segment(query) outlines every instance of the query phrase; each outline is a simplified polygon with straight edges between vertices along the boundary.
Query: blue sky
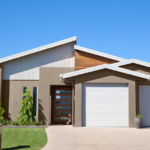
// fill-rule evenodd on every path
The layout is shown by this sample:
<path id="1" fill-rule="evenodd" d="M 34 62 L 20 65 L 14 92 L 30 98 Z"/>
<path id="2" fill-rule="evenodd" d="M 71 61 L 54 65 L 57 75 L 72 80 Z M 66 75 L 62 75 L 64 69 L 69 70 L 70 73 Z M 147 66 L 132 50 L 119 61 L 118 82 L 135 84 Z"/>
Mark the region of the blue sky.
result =
<path id="1" fill-rule="evenodd" d="M 110 54 L 129 59 L 133 58 L 145 61 L 150 62 L 150 0 L 80 0 L 20 0 L 22 1 L 14 0 L 1 0 L 0 3 L 0 58 L 1 58 L 24 51 L 41 46 L 54 42 L 65 39 L 70 37 L 77 36 L 77 45 L 78 45 Z"/>

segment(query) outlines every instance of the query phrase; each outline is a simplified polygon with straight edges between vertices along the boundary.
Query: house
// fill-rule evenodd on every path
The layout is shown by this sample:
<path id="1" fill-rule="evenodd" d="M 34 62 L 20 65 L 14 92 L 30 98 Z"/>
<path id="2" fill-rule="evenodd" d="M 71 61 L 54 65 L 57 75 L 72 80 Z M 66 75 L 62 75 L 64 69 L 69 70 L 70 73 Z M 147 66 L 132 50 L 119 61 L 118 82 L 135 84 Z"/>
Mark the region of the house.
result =
<path id="1" fill-rule="evenodd" d="M 0 59 L 0 98 L 2 102 L 2 105 L 5 110 L 5 118 L 15 120 L 19 114 L 19 111 L 21 107 L 22 96 L 28 86 L 31 91 L 34 101 L 35 116 L 36 120 L 43 122 L 44 125 L 61 124 L 72 124 L 73 127 L 91 126 L 117 127 L 134 127 L 134 118 L 139 112 L 143 117 L 143 126 L 150 126 L 150 65 L 149 63 L 133 59 L 129 60 L 82 47 L 76 45 L 77 38 L 75 37 L 64 40 L 40 47 L 4 58 Z"/>

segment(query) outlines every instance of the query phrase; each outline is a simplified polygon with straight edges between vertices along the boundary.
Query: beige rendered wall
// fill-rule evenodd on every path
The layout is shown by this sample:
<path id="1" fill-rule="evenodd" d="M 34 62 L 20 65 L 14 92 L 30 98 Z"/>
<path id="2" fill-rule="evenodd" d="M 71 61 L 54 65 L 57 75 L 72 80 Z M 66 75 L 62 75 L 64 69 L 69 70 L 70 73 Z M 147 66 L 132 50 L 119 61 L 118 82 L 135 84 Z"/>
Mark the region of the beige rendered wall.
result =
<path id="1" fill-rule="evenodd" d="M 59 85 L 57 86 L 73 85 L 69 82 L 70 83 L 65 83 L 60 80 L 60 74 L 67 73 L 75 70 L 75 68 L 47 68 L 41 67 L 40 69 L 40 73 L 39 90 L 39 121 L 41 121 L 44 123 L 42 124 L 50 125 L 51 123 L 51 99 L 52 95 L 51 90 L 51 86 L 54 86 Z"/>
<path id="2" fill-rule="evenodd" d="M 21 109 L 22 96 L 23 92 L 23 87 L 26 86 L 24 87 L 29 87 L 29 88 L 31 91 L 31 96 L 33 93 L 33 87 L 36 86 L 34 87 L 39 87 L 39 81 L 17 81 L 7 80 L 3 80 L 3 88 L 2 93 L 3 91 L 2 100 L 2 105 L 5 110 L 5 115 L 4 113 L 5 118 L 6 118 L 10 119 L 14 121 L 18 117 L 20 109 Z"/>
<path id="3" fill-rule="evenodd" d="M 75 82 L 75 125 L 73 126 L 77 127 L 81 127 L 82 125 L 82 83 L 124 83 L 128 84 L 129 90 L 129 127 L 135 127 L 134 124 L 134 118 L 136 115 L 136 84 L 135 80 L 138 81 L 143 80 L 132 76 L 131 76 L 116 72 L 108 70 L 100 70 L 102 71 L 97 71 L 95 72 L 82 75 L 76 77 L 71 79 L 72 81 L 74 78 Z"/>
<path id="4" fill-rule="evenodd" d="M 2 101 L 2 83 L 3 79 L 2 81 L 3 75 L 3 64 L 0 64 L 0 101 Z"/>

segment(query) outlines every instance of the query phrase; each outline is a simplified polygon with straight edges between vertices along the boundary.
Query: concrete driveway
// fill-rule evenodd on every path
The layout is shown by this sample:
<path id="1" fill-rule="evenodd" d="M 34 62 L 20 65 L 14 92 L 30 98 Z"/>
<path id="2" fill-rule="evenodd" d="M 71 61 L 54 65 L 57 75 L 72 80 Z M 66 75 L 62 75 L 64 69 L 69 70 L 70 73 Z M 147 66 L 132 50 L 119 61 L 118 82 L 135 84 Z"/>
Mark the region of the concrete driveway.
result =
<path id="1" fill-rule="evenodd" d="M 89 127 L 85 127 L 79 128 L 65 125 L 67 126 L 57 125 L 59 126 L 49 126 L 46 130 L 48 136 L 48 140 L 47 145 L 41 150 L 150 150 L 150 128 L 137 129 L 131 128 L 109 128 Z"/>

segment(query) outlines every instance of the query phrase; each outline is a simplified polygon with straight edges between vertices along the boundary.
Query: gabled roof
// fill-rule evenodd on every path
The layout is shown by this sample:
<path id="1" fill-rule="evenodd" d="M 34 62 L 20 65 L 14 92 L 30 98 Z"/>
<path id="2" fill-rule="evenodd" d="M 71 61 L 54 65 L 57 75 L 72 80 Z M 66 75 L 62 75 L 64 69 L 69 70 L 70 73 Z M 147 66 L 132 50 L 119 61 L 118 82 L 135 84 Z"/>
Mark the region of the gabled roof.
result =
<path id="1" fill-rule="evenodd" d="M 13 55 L 0 59 L 0 63 L 6 62 L 11 60 L 26 56 L 32 54 L 46 50 L 52 48 L 63 45 L 68 43 L 75 42 L 76 42 L 77 38 L 76 36 L 71 38 L 70 38 L 59 41 L 54 43 L 43 46 L 33 49 L 23 52 Z"/>
<path id="2" fill-rule="evenodd" d="M 114 66 L 113 66 L 107 64 L 103 64 L 105 65 L 101 65 L 89 68 L 76 71 L 70 72 L 71 73 L 60 74 L 60 77 L 62 80 L 68 78 L 84 74 L 100 70 L 104 69 L 108 69 L 114 71 L 122 73 L 129 75 L 135 76 L 138 77 L 145 79 L 150 80 L 150 76 L 148 75 L 146 75 L 142 73 L 137 72 L 122 68 Z"/>
<path id="3" fill-rule="evenodd" d="M 110 65 L 113 66 L 117 66 L 117 67 L 126 65 L 131 64 L 135 64 L 143 66 L 148 67 L 150 68 L 150 63 L 149 63 L 142 61 L 134 59 L 129 59 L 131 60 L 127 60 L 125 61 L 112 64 Z"/>
<path id="4" fill-rule="evenodd" d="M 74 49 L 77 50 L 81 51 L 95 55 L 107 58 L 121 62 L 119 61 L 126 61 L 127 59 L 122 58 L 115 56 L 104 53 L 97 51 L 86 48 L 80 46 L 74 45 Z"/>

